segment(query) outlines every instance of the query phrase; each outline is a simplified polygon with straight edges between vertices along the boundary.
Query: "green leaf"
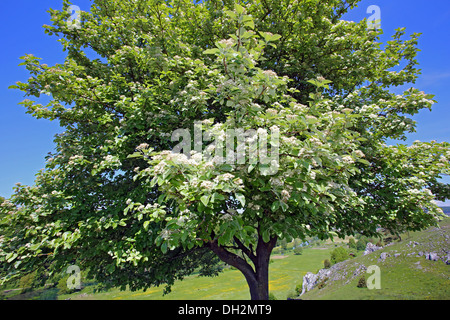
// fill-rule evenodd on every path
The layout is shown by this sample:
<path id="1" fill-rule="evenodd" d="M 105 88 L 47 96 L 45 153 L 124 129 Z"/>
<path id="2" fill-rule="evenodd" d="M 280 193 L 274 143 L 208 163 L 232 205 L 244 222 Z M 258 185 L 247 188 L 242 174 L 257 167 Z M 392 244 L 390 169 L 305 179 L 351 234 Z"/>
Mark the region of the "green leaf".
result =
<path id="1" fill-rule="evenodd" d="M 144 156 L 139 152 L 136 152 L 132 154 L 127 156 L 127 158 L 131 159 L 132 158 L 140 158 Z"/>
<path id="2" fill-rule="evenodd" d="M 262 233 L 262 237 L 264 242 L 266 242 L 266 243 L 270 241 L 269 231 L 266 228 Z"/>
<path id="3" fill-rule="evenodd" d="M 275 34 L 270 37 L 270 41 L 276 41 L 280 39 L 281 37 L 281 35 Z"/>
<path id="4" fill-rule="evenodd" d="M 254 29 L 255 26 L 253 20 L 251 20 L 249 21 L 245 23 L 244 22 L 244 26 L 248 27 L 252 29 Z"/>
<path id="5" fill-rule="evenodd" d="M 236 19 L 237 17 L 236 13 L 232 11 L 228 10 L 226 10 L 223 12 L 233 19 Z"/>
<path id="6" fill-rule="evenodd" d="M 165 195 L 166 194 L 161 194 L 158 198 L 157 200 L 158 204 L 162 204 L 164 203 Z"/>
<path id="7" fill-rule="evenodd" d="M 235 11 L 239 14 L 243 14 L 245 10 L 244 7 L 240 6 L 242 5 L 236 4 L 235 5 Z"/>
<path id="8" fill-rule="evenodd" d="M 17 258 L 18 254 L 14 252 L 10 252 L 12 253 L 9 253 L 6 257 L 7 262 L 9 263 L 13 261 L 13 260 Z"/>
<path id="9" fill-rule="evenodd" d="M 274 212 L 278 210 L 280 206 L 280 201 L 276 200 L 278 201 L 273 202 L 272 207 L 271 205 L 271 210 Z"/>
<path id="10" fill-rule="evenodd" d="M 165 254 L 166 252 L 167 254 L 168 246 L 167 242 L 164 242 L 161 246 L 161 251 Z"/>
<path id="11" fill-rule="evenodd" d="M 208 49 L 203 52 L 203 54 L 216 54 L 220 53 L 220 50 L 218 48 L 214 48 L 212 49 Z"/>
<path id="12" fill-rule="evenodd" d="M 225 200 L 225 198 L 222 194 L 215 192 L 214 193 L 212 196 L 211 202 L 212 201 L 216 202 L 214 201 L 218 200 L 221 201 Z"/>
<path id="13" fill-rule="evenodd" d="M 200 198 L 200 199 L 202 203 L 203 203 L 206 208 L 209 202 L 210 198 L 210 196 L 209 195 L 205 195 Z"/>
<path id="14" fill-rule="evenodd" d="M 241 203 L 242 207 L 246 206 L 245 205 L 245 197 L 244 195 L 240 193 L 236 193 L 235 195 L 237 200 Z"/>
<path id="15" fill-rule="evenodd" d="M 233 167 L 229 164 L 223 164 L 220 168 L 220 170 L 226 171 L 230 172 L 233 171 Z"/>
<path id="16" fill-rule="evenodd" d="M 115 270 L 115 266 L 114 264 L 111 264 L 107 265 L 106 269 L 109 273 L 113 273 Z"/>
<path id="17" fill-rule="evenodd" d="M 358 161 L 361 163 L 368 165 L 370 165 L 370 162 L 364 159 L 359 159 Z"/>

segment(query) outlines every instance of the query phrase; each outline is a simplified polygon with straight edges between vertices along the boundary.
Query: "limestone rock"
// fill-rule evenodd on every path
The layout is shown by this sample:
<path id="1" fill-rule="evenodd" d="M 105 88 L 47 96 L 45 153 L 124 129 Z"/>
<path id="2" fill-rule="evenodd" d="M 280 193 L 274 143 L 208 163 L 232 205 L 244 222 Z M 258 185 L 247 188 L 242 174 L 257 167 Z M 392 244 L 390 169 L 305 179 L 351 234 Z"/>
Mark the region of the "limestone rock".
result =
<path id="1" fill-rule="evenodd" d="M 391 256 L 389 255 L 391 254 L 389 254 L 385 252 L 381 253 L 381 254 L 378 260 L 380 262 L 385 261 L 386 258 Z"/>
<path id="2" fill-rule="evenodd" d="M 366 255 L 378 250 L 382 249 L 384 247 L 379 247 L 369 242 L 368 244 L 367 242 L 366 248 L 363 254 L 364 255 Z"/>

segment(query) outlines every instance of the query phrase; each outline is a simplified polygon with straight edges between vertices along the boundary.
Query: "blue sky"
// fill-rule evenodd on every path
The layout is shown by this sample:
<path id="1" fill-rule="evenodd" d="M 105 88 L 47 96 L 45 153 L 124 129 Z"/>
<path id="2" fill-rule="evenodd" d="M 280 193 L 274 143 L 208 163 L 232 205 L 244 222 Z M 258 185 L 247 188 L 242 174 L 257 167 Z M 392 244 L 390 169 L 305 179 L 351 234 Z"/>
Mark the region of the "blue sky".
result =
<path id="1" fill-rule="evenodd" d="M 46 154 L 54 149 L 53 136 L 62 131 L 58 124 L 43 119 L 38 120 L 25 113 L 25 109 L 17 104 L 25 98 L 20 91 L 7 88 L 17 81 L 26 81 L 29 75 L 23 67 L 19 67 L 19 57 L 29 53 L 42 58 L 42 62 L 50 65 L 63 62 L 65 56 L 57 39 L 46 35 L 41 25 L 50 24 L 50 15 L 46 12 L 49 8 L 58 9 L 62 8 L 62 0 L 15 0 L 3 2 L 0 17 L 4 27 L 0 29 L 0 37 L 3 43 L 0 55 L 0 196 L 8 197 L 12 194 L 15 183 L 33 184 L 36 172 L 44 166 Z M 432 140 L 443 141 L 450 141 L 450 91 L 448 87 L 450 83 L 450 8 L 448 0 L 425 1 L 421 0 L 363 0 L 355 10 L 345 16 L 346 20 L 359 21 L 372 15 L 366 9 L 371 5 L 377 5 L 381 11 L 381 23 L 385 34 L 382 38 L 385 42 L 397 27 L 406 27 L 407 35 L 416 32 L 424 33 L 419 40 L 420 53 L 417 57 L 422 74 L 414 87 L 434 95 L 437 102 L 432 112 L 425 110 L 413 118 L 418 122 L 417 132 L 408 136 L 407 145 L 415 140 L 428 141 Z M 91 1 L 86 0 L 71 1 L 85 11 L 89 11 Z M 444 178 L 446 182 L 450 183 L 450 178 Z"/>

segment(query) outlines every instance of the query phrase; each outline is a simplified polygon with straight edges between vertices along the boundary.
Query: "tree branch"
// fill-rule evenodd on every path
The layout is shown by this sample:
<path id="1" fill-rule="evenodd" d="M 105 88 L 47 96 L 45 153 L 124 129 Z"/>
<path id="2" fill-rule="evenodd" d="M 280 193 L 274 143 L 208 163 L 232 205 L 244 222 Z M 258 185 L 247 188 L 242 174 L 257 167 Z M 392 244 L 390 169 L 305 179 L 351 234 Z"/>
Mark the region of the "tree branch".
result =
<path id="1" fill-rule="evenodd" d="M 256 256 L 252 251 L 251 249 L 246 247 L 235 235 L 234 238 L 233 238 L 237 245 L 239 249 L 249 257 L 252 262 L 256 265 L 257 261 L 257 257 Z"/>

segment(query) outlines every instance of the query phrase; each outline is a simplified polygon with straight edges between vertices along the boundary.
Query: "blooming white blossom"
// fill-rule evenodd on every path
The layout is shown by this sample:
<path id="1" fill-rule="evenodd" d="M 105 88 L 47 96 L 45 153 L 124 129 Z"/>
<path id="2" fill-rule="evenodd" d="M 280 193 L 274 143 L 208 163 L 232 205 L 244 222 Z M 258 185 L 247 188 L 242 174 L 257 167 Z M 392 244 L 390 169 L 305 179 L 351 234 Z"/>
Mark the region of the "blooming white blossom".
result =
<path id="1" fill-rule="evenodd" d="M 355 162 L 354 161 L 352 157 L 348 155 L 346 155 L 342 157 L 342 161 L 347 164 L 351 164 Z"/>
<path id="2" fill-rule="evenodd" d="M 271 70 L 266 70 L 262 72 L 264 73 L 262 74 L 264 74 L 270 77 L 270 76 L 274 77 L 278 75 L 273 71 Z"/>
<path id="3" fill-rule="evenodd" d="M 356 150 L 355 153 L 358 157 L 363 158 L 365 157 L 365 154 L 360 150 Z"/>
<path id="4" fill-rule="evenodd" d="M 200 187 L 205 189 L 210 190 L 213 188 L 214 184 L 213 182 L 209 181 L 202 181 L 200 185 Z"/>
<path id="5" fill-rule="evenodd" d="M 282 189 L 281 194 L 283 201 L 285 201 L 289 200 L 290 196 L 291 196 L 289 192 L 290 191 L 284 190 L 283 191 Z"/>
<path id="6" fill-rule="evenodd" d="M 146 149 L 150 146 L 146 143 L 144 143 L 140 144 L 140 145 L 136 147 L 136 150 L 141 150 Z"/>

